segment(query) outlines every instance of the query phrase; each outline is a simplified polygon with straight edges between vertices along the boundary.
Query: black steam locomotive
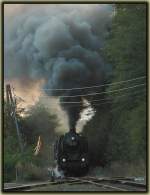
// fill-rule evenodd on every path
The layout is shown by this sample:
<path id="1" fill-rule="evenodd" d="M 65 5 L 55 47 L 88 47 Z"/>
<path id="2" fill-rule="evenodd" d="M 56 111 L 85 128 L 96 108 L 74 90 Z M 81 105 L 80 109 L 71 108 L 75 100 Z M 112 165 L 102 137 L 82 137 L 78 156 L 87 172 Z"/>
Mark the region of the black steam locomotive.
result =
<path id="1" fill-rule="evenodd" d="M 80 134 L 78 133 L 73 129 L 63 135 L 56 141 L 54 149 L 55 159 L 57 161 L 58 169 L 63 171 L 65 175 L 81 175 L 85 174 L 88 170 L 89 165 L 88 158 L 88 143 L 86 138 Z"/>

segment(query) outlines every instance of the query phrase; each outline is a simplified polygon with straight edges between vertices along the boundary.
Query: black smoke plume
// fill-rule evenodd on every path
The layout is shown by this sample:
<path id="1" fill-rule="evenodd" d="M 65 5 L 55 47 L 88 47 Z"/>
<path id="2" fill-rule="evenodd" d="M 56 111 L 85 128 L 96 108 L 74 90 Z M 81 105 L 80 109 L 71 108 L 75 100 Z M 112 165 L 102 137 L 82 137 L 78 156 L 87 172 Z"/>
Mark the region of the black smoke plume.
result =
<path id="1" fill-rule="evenodd" d="M 4 74 L 6 79 L 18 79 L 21 83 L 22 77 L 24 82 L 21 84 L 26 85 L 25 81 L 44 79 L 45 83 L 43 88 L 56 89 L 67 89 L 88 86 L 103 84 L 104 82 L 106 72 L 108 68 L 107 64 L 104 64 L 101 54 L 101 50 L 103 47 L 104 41 L 107 34 L 107 29 L 110 25 L 112 13 L 112 9 L 111 5 L 93 4 L 59 5 L 61 4 L 56 5 L 52 4 L 48 5 L 32 4 L 34 5 L 26 4 L 22 4 L 13 10 L 13 4 L 5 6 L 5 27 L 4 31 L 5 39 L 4 45 L 5 53 L 5 70 Z M 73 102 L 77 101 L 82 102 L 82 97 L 63 97 L 66 96 L 72 96 L 86 94 L 96 92 L 94 89 L 78 89 L 76 90 L 54 90 L 46 91 L 47 95 L 57 96 L 61 96 L 60 101 L 62 108 L 68 113 L 70 129 L 75 127 L 76 123 L 79 118 L 79 114 L 83 107 L 82 103 L 77 106 L 73 104 L 66 104 L 62 102 Z M 11 14 L 9 11 L 9 6 L 11 6 Z"/>

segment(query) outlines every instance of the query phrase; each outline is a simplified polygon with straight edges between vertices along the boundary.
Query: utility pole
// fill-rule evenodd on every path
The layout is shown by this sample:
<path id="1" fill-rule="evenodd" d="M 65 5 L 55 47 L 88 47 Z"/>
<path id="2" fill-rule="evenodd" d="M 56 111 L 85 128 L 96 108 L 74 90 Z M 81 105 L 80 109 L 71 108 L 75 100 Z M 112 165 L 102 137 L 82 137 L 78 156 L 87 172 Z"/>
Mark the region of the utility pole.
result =
<path id="1" fill-rule="evenodd" d="M 11 89 L 10 84 L 7 84 L 6 87 L 6 94 L 7 102 L 9 107 L 9 111 L 12 112 L 16 128 L 18 139 L 21 152 L 22 154 L 23 152 L 23 144 L 20 131 L 19 128 L 18 121 L 16 115 L 16 109 L 15 100 L 13 98 Z"/>

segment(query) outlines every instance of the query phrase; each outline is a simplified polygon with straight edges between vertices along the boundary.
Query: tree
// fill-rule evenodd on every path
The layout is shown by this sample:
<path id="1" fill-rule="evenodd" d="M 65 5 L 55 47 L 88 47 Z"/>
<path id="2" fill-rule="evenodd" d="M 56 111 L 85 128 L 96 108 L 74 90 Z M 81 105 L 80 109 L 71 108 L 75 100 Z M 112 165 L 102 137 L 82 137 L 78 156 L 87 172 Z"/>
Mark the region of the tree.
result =
<path id="1" fill-rule="evenodd" d="M 47 108 L 39 102 L 37 104 L 29 108 L 29 109 L 24 118 L 23 117 L 21 123 L 22 129 L 22 133 L 24 136 L 26 145 L 28 146 L 32 146 L 33 150 L 33 154 L 34 153 L 34 149 L 37 143 L 39 135 L 41 138 L 42 146 L 38 156 L 36 157 L 35 158 L 38 165 L 45 166 L 49 165 L 53 160 L 53 156 L 52 152 L 53 148 L 53 144 L 56 138 L 56 135 L 55 130 L 58 125 L 58 120 L 56 116 L 56 115 L 50 113 L 50 109 Z"/>
<path id="2" fill-rule="evenodd" d="M 25 170 L 23 176 L 26 178 L 33 178 L 37 177 L 40 178 L 38 174 L 41 174 L 42 167 L 48 166 L 53 162 L 52 143 L 54 142 L 56 134 L 55 133 L 55 129 L 58 125 L 58 121 L 56 116 L 51 114 L 49 109 L 44 107 L 45 106 L 39 103 L 29 108 L 28 113 L 24 114 L 23 118 L 19 113 L 19 109 L 17 109 L 17 114 L 16 114 L 21 133 L 23 139 L 24 147 L 24 152 L 20 154 L 20 149 L 18 144 L 18 140 L 14 123 L 14 121 L 10 114 L 6 102 L 4 108 L 4 177 L 5 181 L 11 181 L 15 179 L 16 175 L 15 171 L 16 165 L 21 164 Z M 41 136 L 42 142 L 42 148 L 38 156 L 34 156 L 34 149 L 37 143 L 38 136 Z M 38 166 L 38 173 L 34 170 L 37 170 L 36 166 Z"/>
<path id="3" fill-rule="evenodd" d="M 51 142 L 54 140 L 55 134 L 55 128 L 57 127 L 58 123 L 58 121 L 56 115 L 53 115 L 49 112 L 51 111 L 39 102 L 37 104 L 29 108 L 28 112 L 27 112 L 25 117 L 22 120 L 23 130 L 23 134 L 24 134 L 26 138 L 26 142 L 29 144 L 31 144 L 35 143 L 36 140 L 39 135 L 43 135 L 42 136 L 46 141 L 47 142 Z"/>
<path id="4" fill-rule="evenodd" d="M 115 13 L 112 24 L 112 28 L 105 46 L 104 52 L 105 54 L 105 58 L 108 62 L 112 64 L 112 69 L 113 73 L 112 75 L 111 82 L 136 78 L 146 75 L 146 18 L 147 8 L 145 3 L 141 4 L 119 4 L 115 6 Z M 133 81 L 125 84 L 116 85 L 108 87 L 106 91 L 128 87 L 132 87 L 137 85 L 141 85 L 141 86 L 115 94 L 112 96 L 112 130 L 109 139 L 109 144 L 110 148 L 109 155 L 111 156 L 111 160 L 134 161 L 141 159 L 145 159 L 146 149 L 145 143 L 146 141 L 146 109 L 145 86 L 140 84 L 145 84 L 145 77 Z M 118 98 L 118 95 L 124 95 L 124 98 Z"/>

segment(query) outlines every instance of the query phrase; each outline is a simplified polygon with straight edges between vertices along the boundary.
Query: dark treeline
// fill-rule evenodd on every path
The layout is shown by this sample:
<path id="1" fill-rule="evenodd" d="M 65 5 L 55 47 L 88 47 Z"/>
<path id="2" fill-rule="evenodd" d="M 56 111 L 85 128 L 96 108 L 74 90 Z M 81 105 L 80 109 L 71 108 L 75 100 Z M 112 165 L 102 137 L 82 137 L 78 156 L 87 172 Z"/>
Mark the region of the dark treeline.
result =
<path id="1" fill-rule="evenodd" d="M 110 86 L 105 88 L 106 92 L 118 89 L 132 87 L 130 89 L 113 93 L 107 93 L 105 97 L 113 99 L 110 103 L 96 107 L 97 111 L 95 116 L 84 128 L 84 133 L 89 137 L 91 163 L 94 165 L 109 165 L 114 162 L 127 163 L 135 165 L 140 164 L 139 169 L 144 166 L 145 168 L 146 158 L 146 85 L 140 85 L 146 83 L 146 77 L 141 77 L 146 75 L 146 4 L 119 4 L 115 6 L 115 14 L 112 22 L 112 26 L 109 30 L 109 35 L 107 38 L 103 52 L 104 52 L 105 60 L 112 65 L 112 73 L 108 81 L 110 83 L 137 78 L 135 80 L 120 84 Z"/>

